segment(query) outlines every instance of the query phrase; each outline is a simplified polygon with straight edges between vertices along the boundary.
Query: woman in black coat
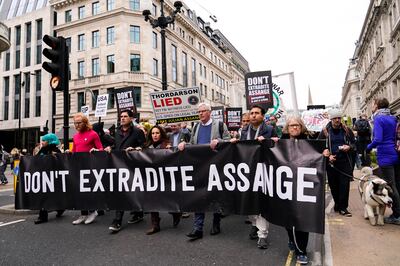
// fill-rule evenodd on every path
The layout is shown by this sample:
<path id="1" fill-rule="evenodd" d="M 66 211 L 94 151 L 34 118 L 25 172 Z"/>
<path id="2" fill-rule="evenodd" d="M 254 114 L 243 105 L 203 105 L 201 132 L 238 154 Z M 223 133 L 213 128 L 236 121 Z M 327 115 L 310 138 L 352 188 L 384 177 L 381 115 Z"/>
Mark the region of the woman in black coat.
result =
<path id="1" fill-rule="evenodd" d="M 309 233 L 296 230 L 293 226 L 293 228 L 286 228 L 288 234 L 289 240 L 288 245 L 290 250 L 295 252 L 297 263 L 302 264 L 307 264 L 308 262 L 307 251 L 306 251 L 308 243 Z M 306 127 L 300 117 L 288 117 L 286 124 L 283 129 L 283 133 L 281 139 L 290 139 L 294 140 L 303 139 L 309 139 L 309 135 Z"/>
<path id="2" fill-rule="evenodd" d="M 61 153 L 60 149 L 57 147 L 60 143 L 57 136 L 52 133 L 51 133 L 44 135 L 42 138 L 41 144 L 41 148 L 38 153 L 38 155 L 51 155 L 59 153 Z M 39 212 L 39 216 L 37 220 L 34 221 L 35 224 L 39 224 L 44 223 L 48 221 L 48 211 L 42 208 Z M 64 210 L 57 210 L 56 218 L 57 217 L 61 217 L 64 212 Z"/>

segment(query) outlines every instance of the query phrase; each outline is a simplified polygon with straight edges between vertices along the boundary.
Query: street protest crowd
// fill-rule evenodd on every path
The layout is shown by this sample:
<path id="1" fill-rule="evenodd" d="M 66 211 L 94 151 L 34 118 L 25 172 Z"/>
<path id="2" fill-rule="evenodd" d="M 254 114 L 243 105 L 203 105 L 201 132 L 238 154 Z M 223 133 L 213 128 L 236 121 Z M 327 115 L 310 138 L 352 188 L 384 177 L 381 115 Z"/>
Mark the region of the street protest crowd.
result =
<path id="1" fill-rule="evenodd" d="M 293 140 L 317 138 L 324 141 L 325 147 L 321 155 L 326 159 L 326 168 L 327 178 L 335 204 L 334 210 L 345 217 L 353 216 L 348 208 L 350 181 L 351 183 L 355 165 L 359 166 L 371 166 L 370 151 L 377 148 L 378 165 L 382 170 L 382 177 L 392 187 L 393 209 L 393 214 L 385 219 L 386 223 L 400 224 L 400 201 L 398 192 L 400 188 L 400 167 L 399 154 L 395 149 L 398 126 L 396 118 L 390 114 L 387 100 L 383 98 L 375 100 L 373 116 L 373 135 L 371 126 L 365 115 L 355 122 L 352 129 L 342 122 L 343 115 L 338 109 L 330 110 L 328 122 L 319 134 L 309 132 L 300 117 L 288 117 L 283 127 L 277 126 L 278 117 L 272 116 L 265 120 L 266 109 L 258 105 L 253 105 L 248 113 L 242 115 L 241 128 L 236 131 L 229 131 L 224 122 L 211 118 L 211 105 L 202 102 L 198 106 L 199 122 L 189 129 L 185 123 L 175 123 L 150 126 L 134 123 L 134 113 L 130 110 L 121 110 L 119 120 L 119 125 L 113 135 L 104 130 L 102 122 L 91 125 L 87 117 L 81 113 L 75 114 L 73 118 L 75 127 L 77 131 L 73 138 L 73 151 L 59 149 L 60 143 L 56 135 L 50 133 L 42 136 L 40 148 L 33 155 L 47 155 L 64 152 L 90 152 L 103 151 L 109 153 L 113 151 L 139 152 L 145 149 L 166 149 L 175 148 L 182 152 L 189 145 L 208 144 L 211 149 L 218 149 L 218 145 L 223 142 L 229 142 L 234 145 L 240 141 L 255 140 L 262 142 L 267 139 L 271 140 L 276 143 L 283 139 L 289 139 Z M 293 228 L 287 228 L 289 249 L 294 251 L 298 264 L 308 264 L 307 248 L 309 233 L 297 230 Z M 249 237 L 257 241 L 258 248 L 265 249 L 269 246 L 267 241 L 269 222 L 260 214 L 248 216 L 246 223 L 251 224 Z M 186 235 L 191 240 L 202 239 L 205 213 L 194 213 L 193 230 Z M 71 223 L 75 225 L 92 223 L 98 215 L 104 214 L 104 210 L 81 210 L 81 215 Z M 115 210 L 115 216 L 108 229 L 115 234 L 121 230 L 124 210 Z M 213 218 L 210 235 L 217 235 L 221 233 L 221 219 L 224 214 L 222 210 L 213 214 Z M 151 228 L 145 233 L 150 235 L 161 231 L 159 212 L 151 212 Z M 134 224 L 143 221 L 145 214 L 141 211 L 132 211 L 128 224 Z M 190 213 L 171 213 L 173 227 L 179 226 L 181 218 L 188 218 Z M 42 208 L 35 223 L 40 224 L 48 221 L 48 212 Z M 5 160 L 5 152 L 1 148 L 2 160 L 0 171 L 0 176 L 3 180 Z M 65 210 L 57 210 L 57 217 L 61 216 Z"/>

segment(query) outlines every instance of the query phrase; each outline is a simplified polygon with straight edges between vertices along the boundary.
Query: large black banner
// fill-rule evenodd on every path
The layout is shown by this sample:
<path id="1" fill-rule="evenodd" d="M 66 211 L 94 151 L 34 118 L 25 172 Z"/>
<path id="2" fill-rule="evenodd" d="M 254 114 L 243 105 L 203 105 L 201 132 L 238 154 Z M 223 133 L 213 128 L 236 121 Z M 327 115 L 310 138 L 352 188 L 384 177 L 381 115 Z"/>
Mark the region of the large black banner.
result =
<path id="1" fill-rule="evenodd" d="M 207 145 L 187 145 L 185 151 L 150 149 L 142 151 L 105 153 L 107 152 L 63 154 L 45 156 L 26 156 L 22 158 L 15 205 L 17 209 L 98 209 L 160 211 L 213 211 L 223 208 L 224 212 L 244 215 L 261 213 L 269 222 L 288 227 L 295 226 L 297 230 L 324 233 L 324 160 L 320 150 L 321 142 L 301 140 L 297 141 L 287 140 L 279 140 L 272 149 L 267 142 L 260 144 L 254 141 L 246 141 L 235 144 L 223 143 L 214 151 Z"/>

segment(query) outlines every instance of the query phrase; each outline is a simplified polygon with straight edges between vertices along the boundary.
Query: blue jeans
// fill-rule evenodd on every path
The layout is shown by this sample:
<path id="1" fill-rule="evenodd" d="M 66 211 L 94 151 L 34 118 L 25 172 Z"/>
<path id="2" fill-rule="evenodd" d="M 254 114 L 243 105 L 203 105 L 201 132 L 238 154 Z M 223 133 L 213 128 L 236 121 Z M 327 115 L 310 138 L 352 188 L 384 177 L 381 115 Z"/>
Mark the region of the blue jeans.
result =
<path id="1" fill-rule="evenodd" d="M 204 222 L 205 218 L 205 213 L 195 213 L 194 220 L 194 229 L 198 231 L 203 231 Z M 219 225 L 220 223 L 221 218 L 221 214 L 219 213 L 214 213 L 213 216 L 213 225 Z"/>

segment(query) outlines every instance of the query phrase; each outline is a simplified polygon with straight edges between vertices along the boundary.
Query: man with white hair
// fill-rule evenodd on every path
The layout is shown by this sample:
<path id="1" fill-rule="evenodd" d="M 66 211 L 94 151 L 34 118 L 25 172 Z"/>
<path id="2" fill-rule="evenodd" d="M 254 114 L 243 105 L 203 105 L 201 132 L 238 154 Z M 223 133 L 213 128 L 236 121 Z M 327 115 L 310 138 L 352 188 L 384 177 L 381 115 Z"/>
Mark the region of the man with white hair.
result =
<path id="1" fill-rule="evenodd" d="M 191 134 L 190 144 L 210 144 L 211 149 L 215 149 L 219 142 L 230 139 L 230 135 L 227 128 L 225 124 L 217 120 L 213 120 L 211 117 L 211 106 L 206 103 L 200 103 L 198 106 L 198 110 L 199 118 L 200 122 L 196 124 L 193 128 L 192 135 Z M 192 240 L 200 239 L 203 235 L 203 228 L 205 217 L 205 213 L 195 213 L 195 217 L 193 229 L 187 236 Z M 215 235 L 220 233 L 220 225 L 221 213 L 214 213 L 213 225 L 210 234 Z M 178 148 L 181 151 L 185 149 L 186 143 L 183 141 L 179 143 Z"/>
<path id="2" fill-rule="evenodd" d="M 323 153 L 325 157 L 329 157 L 329 162 L 327 165 L 328 182 L 331 190 L 331 193 L 335 203 L 334 208 L 335 211 L 346 217 L 351 217 L 352 215 L 348 210 L 350 182 L 352 180 L 354 165 L 355 140 L 354 135 L 351 129 L 341 122 L 342 114 L 340 110 L 334 109 L 329 112 L 330 121 L 318 136 L 318 139 L 326 139 L 326 148 Z"/>

